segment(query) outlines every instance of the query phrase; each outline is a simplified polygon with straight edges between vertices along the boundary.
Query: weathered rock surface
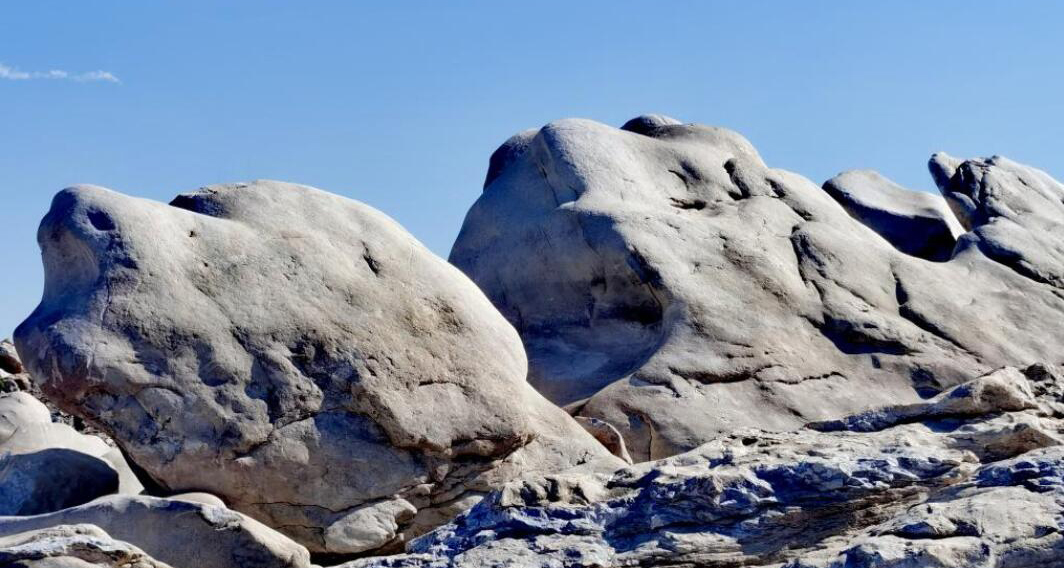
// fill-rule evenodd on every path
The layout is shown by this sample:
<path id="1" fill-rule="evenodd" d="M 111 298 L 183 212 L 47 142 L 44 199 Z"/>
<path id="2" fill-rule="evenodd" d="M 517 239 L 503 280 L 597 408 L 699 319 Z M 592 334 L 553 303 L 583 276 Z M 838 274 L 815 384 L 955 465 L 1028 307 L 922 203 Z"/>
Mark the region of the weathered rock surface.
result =
<path id="1" fill-rule="evenodd" d="M 75 507 L 43 515 L 15 517 L 0 517 L 0 538 L 71 525 L 92 525 L 116 541 L 127 543 L 157 560 L 176 567 L 217 568 L 307 568 L 311 566 L 309 552 L 303 547 L 277 532 L 245 516 L 222 507 L 188 501 L 139 496 L 109 496 Z"/>
<path id="2" fill-rule="evenodd" d="M 101 529 L 93 525 L 60 525 L 55 527 L 30 531 L 0 538 L 0 566 L 15 568 L 170 568 L 169 566 L 152 558 L 138 548 L 127 543 L 114 540 Z"/>
<path id="3" fill-rule="evenodd" d="M 467 566 L 489 567 L 554 566 L 753 566 L 798 568 L 909 567 L 1023 567 L 1064 565 L 1064 447 L 1060 446 L 1064 422 L 1047 414 L 1045 405 L 1061 402 L 1055 395 L 1037 395 L 1022 373 L 1005 368 L 953 389 L 936 400 L 923 403 L 924 411 L 884 409 L 877 430 L 823 432 L 809 429 L 781 433 L 750 429 L 724 435 L 688 453 L 619 470 L 611 475 L 561 474 L 512 482 L 449 524 L 410 543 L 410 554 L 348 563 L 347 568 Z M 1027 424 L 1041 436 L 1017 436 L 1015 424 Z M 960 416 L 941 414 L 949 404 L 965 410 Z M 979 433 L 988 444 L 970 445 L 972 433 Z M 1002 401 L 989 395 L 999 388 L 1011 394 Z M 864 424 L 860 419 L 846 419 L 839 424 Z"/>
<path id="4" fill-rule="evenodd" d="M 383 215 L 363 205 L 304 186 L 272 182 L 207 187 L 164 205 L 85 185 L 62 191 L 40 227 L 47 279 L 43 302 L 15 333 L 19 354 L 0 341 L 0 389 L 25 391 L 0 396 L 0 515 L 0 546 L 0 567 L 304 567 L 359 556 L 405 553 L 352 560 L 345 568 L 695 566 L 785 568 L 1064 567 L 1064 383 L 1060 347 L 1064 338 L 1064 187 L 1040 171 L 1000 158 L 961 160 L 937 153 L 929 167 L 946 200 L 905 190 L 871 171 L 847 172 L 818 187 L 800 176 L 766 167 L 750 143 L 732 132 L 645 114 L 616 129 L 578 119 L 514 135 L 492 155 L 483 194 L 470 211 L 450 259 L 489 295 Z M 39 385 L 47 400 L 112 436 L 169 498 L 108 494 L 141 489 L 119 451 L 58 421 L 69 418 L 31 396 Z"/>
<path id="5" fill-rule="evenodd" d="M 0 515 L 31 515 L 50 512 L 85 503 L 99 497 L 115 493 L 136 494 L 144 489 L 120 452 L 97 437 L 80 433 L 65 424 L 53 423 L 49 409 L 26 392 L 0 393 Z"/>
<path id="6" fill-rule="evenodd" d="M 13 344 L 7 338 L 0 341 L 0 371 L 11 375 L 18 374 L 23 372 L 23 367 L 18 357 L 17 352 Z"/>
<path id="7" fill-rule="evenodd" d="M 872 170 L 853 170 L 841 174 L 825 182 L 823 189 L 830 195 L 853 217 L 883 237 L 901 252 L 929 260 L 942 261 L 951 258 L 957 236 L 965 232 L 944 199 L 939 195 L 905 189 Z"/>
<path id="8" fill-rule="evenodd" d="M 1064 297 L 1054 284 L 1055 250 L 1064 239 L 1053 223 L 1064 219 L 1063 204 L 1046 205 L 1034 222 L 1019 214 L 1009 222 L 1018 229 L 978 237 L 962 236 L 948 262 L 933 262 L 901 251 L 847 212 L 822 189 L 799 175 L 767 167 L 747 140 L 729 130 L 646 119 L 624 131 L 586 120 L 562 120 L 512 138 L 495 153 L 484 192 L 470 210 L 449 259 L 476 281 L 520 333 L 529 357 L 529 381 L 549 398 L 579 416 L 603 420 L 620 431 L 634 460 L 657 459 L 690 450 L 722 434 L 746 427 L 783 431 L 879 406 L 910 404 L 1000 366 L 1060 361 Z M 1059 186 L 1025 171 L 1021 174 L 989 176 L 1018 200 L 1049 200 Z M 1002 264 L 996 251 L 1022 250 L 1025 260 Z M 959 195 L 972 194 L 964 175 L 949 173 Z M 997 203 L 977 192 L 972 203 Z M 898 210 L 897 199 L 880 208 Z M 1001 219 L 982 226 L 1007 225 Z"/>
<path id="9" fill-rule="evenodd" d="M 170 205 L 132 198 L 96 186 L 79 186 L 59 192 L 39 230 L 47 278 L 42 303 L 16 331 L 16 344 L 24 364 L 52 402 L 104 429 L 165 491 L 204 491 L 321 553 L 352 554 L 397 547 L 406 539 L 448 520 L 488 491 L 520 473 L 556 471 L 578 465 L 614 467 L 621 464 L 573 420 L 526 384 L 526 361 L 517 334 L 466 276 L 426 249 L 392 220 L 365 205 L 305 186 L 265 181 L 212 187 L 177 197 Z"/>
<path id="10" fill-rule="evenodd" d="M 1031 281 L 1048 285 L 1060 290 L 1064 285 L 1064 187 L 1043 171 L 998 156 L 984 159 L 960 160 L 939 152 L 931 158 L 930 167 L 940 190 L 968 232 L 963 239 L 963 246 L 972 247 Z"/>
<path id="11" fill-rule="evenodd" d="M 576 421 L 589 433 L 614 455 L 629 464 L 634 463 L 626 448 L 624 439 L 620 432 L 612 425 L 604 421 L 594 418 L 590 418 L 582 416 L 576 416 Z"/>

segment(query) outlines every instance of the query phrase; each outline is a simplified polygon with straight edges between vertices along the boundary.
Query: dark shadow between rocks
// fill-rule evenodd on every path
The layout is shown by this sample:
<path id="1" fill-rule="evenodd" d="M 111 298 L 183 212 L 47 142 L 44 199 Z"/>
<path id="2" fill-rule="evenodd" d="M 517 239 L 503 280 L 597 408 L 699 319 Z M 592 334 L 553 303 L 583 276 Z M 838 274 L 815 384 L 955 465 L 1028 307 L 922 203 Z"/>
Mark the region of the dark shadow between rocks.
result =
<path id="1" fill-rule="evenodd" d="M 117 493 L 119 481 L 118 473 L 105 461 L 91 455 L 68 449 L 52 448 L 32 453 L 0 456 L 0 515 L 28 516 L 52 512 L 83 504 L 102 496 Z"/>

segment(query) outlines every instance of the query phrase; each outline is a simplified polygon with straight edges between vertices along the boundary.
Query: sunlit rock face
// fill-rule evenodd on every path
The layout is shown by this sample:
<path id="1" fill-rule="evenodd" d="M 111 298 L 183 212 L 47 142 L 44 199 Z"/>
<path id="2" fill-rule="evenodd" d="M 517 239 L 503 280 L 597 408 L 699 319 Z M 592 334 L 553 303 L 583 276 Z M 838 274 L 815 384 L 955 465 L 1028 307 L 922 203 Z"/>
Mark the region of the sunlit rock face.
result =
<path id="1" fill-rule="evenodd" d="M 871 171 L 848 171 L 822 185 L 766 165 L 748 141 L 731 131 L 646 114 L 617 129 L 586 120 L 565 120 L 515 135 L 491 156 L 484 192 L 469 212 L 447 264 L 382 214 L 362 204 L 305 186 L 271 181 L 211 186 L 161 204 L 86 185 L 61 191 L 39 228 L 47 281 L 41 304 L 16 331 L 16 348 L 0 341 L 0 381 L 21 392 L 0 396 L 0 513 L 0 563 L 23 566 L 302 567 L 343 563 L 344 568 L 699 566 L 786 568 L 1056 566 L 1064 554 L 1064 187 L 1043 172 L 1000 158 L 962 160 L 936 153 L 929 167 L 943 197 L 912 192 Z M 61 414 L 41 401 L 75 414 L 117 441 L 122 451 L 52 420 Z M 142 489 L 126 456 L 154 496 L 115 495 Z"/>
<path id="2" fill-rule="evenodd" d="M 1051 230 L 1064 219 L 1061 187 L 1040 172 L 995 158 L 990 171 L 979 161 L 933 167 L 951 205 L 906 195 L 881 178 L 849 180 L 850 193 L 894 215 L 917 202 L 932 201 L 936 225 L 950 230 L 949 241 L 926 253 L 868 221 L 854 218 L 853 198 L 846 209 L 827 192 L 801 176 L 766 166 L 751 144 L 735 132 L 653 116 L 637 118 L 620 130 L 588 120 L 563 120 L 513 136 L 492 155 L 484 192 L 468 213 L 449 259 L 470 276 L 521 334 L 529 359 L 529 381 L 541 392 L 576 415 L 604 421 L 620 431 L 634 460 L 656 459 L 692 449 L 722 433 L 745 427 L 785 430 L 879 405 L 914 402 L 1000 365 L 1060 361 L 1064 304 L 1057 283 L 1057 258 L 1064 232 Z M 1026 210 L 1035 208 L 1045 201 L 1034 216 L 1006 214 L 1012 202 Z M 951 242 L 962 227 L 975 230 Z M 998 188 L 980 194 L 976 187 Z"/>
<path id="3" fill-rule="evenodd" d="M 517 333 L 463 274 L 431 253 L 391 219 L 365 205 L 306 186 L 262 181 L 210 187 L 177 197 L 170 205 L 130 197 L 96 186 L 78 186 L 58 193 L 38 232 L 47 276 L 43 301 L 15 333 L 22 359 L 49 399 L 102 428 L 162 487 L 171 491 L 205 491 L 222 497 L 230 506 L 284 532 L 316 552 L 350 554 L 398 547 L 405 539 L 447 520 L 493 487 L 521 472 L 552 471 L 581 464 L 620 464 L 564 412 L 548 402 L 526 383 L 526 361 Z"/>

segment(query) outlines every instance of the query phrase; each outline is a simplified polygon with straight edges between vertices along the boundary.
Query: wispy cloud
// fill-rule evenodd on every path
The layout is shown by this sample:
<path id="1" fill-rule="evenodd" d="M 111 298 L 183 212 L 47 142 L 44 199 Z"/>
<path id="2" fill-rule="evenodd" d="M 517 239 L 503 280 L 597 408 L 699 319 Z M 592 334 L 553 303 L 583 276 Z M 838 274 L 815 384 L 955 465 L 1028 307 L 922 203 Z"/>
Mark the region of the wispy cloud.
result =
<path id="1" fill-rule="evenodd" d="M 27 80 L 64 80 L 78 82 L 105 82 L 118 83 L 122 82 L 115 75 L 107 71 L 99 70 L 81 73 L 72 73 L 62 70 L 34 71 L 23 71 L 0 63 L 0 80 L 22 81 Z"/>

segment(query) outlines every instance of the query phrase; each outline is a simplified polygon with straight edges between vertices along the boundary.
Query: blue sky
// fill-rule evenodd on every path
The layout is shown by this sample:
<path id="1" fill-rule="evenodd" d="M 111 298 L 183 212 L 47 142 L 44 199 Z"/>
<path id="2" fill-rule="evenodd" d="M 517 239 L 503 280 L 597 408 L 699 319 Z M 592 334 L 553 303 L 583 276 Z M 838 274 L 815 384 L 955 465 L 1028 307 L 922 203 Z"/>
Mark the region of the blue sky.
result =
<path id="1" fill-rule="evenodd" d="M 961 156 L 1002 154 L 1064 176 L 1064 36 L 1059 31 L 1064 9 L 1050 2 L 743 2 L 496 2 L 118 2 L 37 0 L 0 5 L 0 336 L 7 335 L 39 301 L 42 277 L 34 231 L 54 192 L 73 183 L 97 183 L 126 193 L 163 200 L 205 184 L 261 178 L 297 181 L 346 195 L 386 211 L 440 255 L 447 253 L 467 208 L 478 195 L 490 152 L 514 132 L 564 117 L 586 117 L 617 125 L 640 113 L 661 112 L 683 120 L 730 127 L 750 138 L 770 165 L 797 171 L 819 183 L 843 169 L 874 168 L 909 188 L 932 189 L 924 164 L 939 149 Z"/>

